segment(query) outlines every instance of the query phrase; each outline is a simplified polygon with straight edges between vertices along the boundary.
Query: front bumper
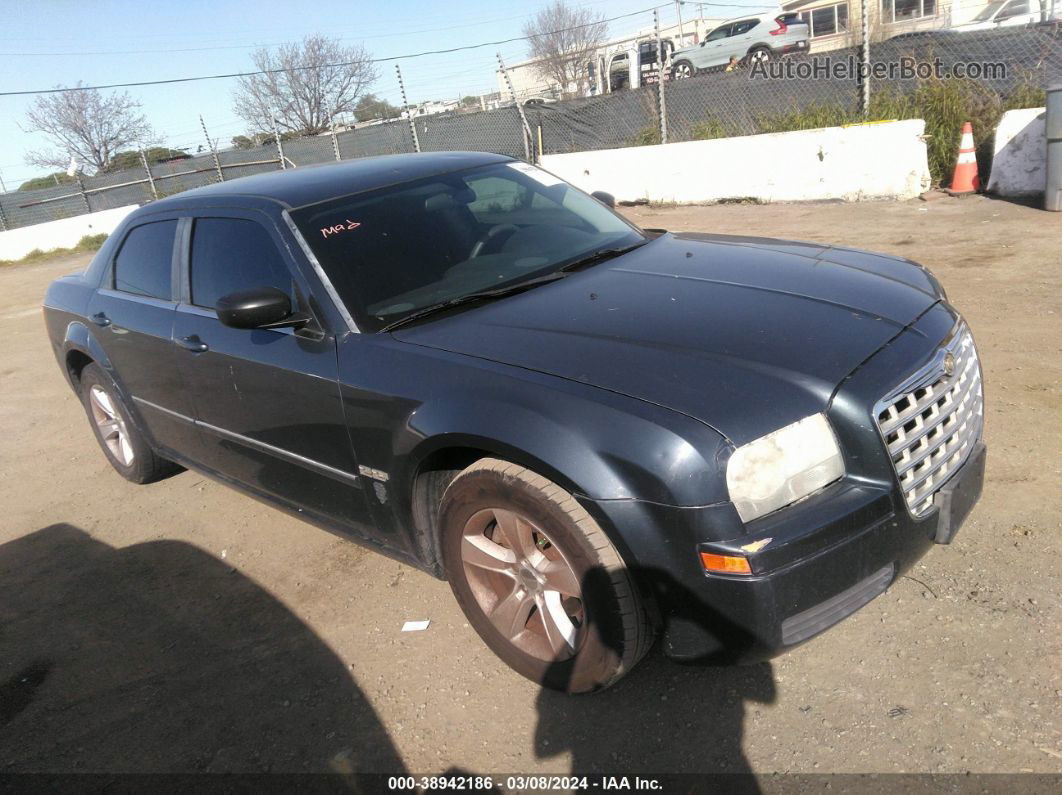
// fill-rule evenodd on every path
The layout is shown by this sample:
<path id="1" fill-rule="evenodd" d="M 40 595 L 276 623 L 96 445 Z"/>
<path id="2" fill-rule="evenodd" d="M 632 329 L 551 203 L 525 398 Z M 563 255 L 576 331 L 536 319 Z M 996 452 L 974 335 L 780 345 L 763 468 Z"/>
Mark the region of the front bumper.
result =
<path id="1" fill-rule="evenodd" d="M 986 452 L 982 443 L 938 493 L 938 506 L 922 519 L 911 518 L 901 496 L 866 485 L 840 482 L 826 489 L 815 498 L 781 512 L 775 523 L 760 523 L 754 536 L 771 541 L 750 553 L 733 544 L 705 543 L 697 549 L 748 556 L 753 575 L 708 574 L 694 565 L 698 555 L 687 549 L 688 565 L 671 565 L 642 559 L 629 567 L 644 589 L 651 594 L 663 629 L 662 647 L 669 657 L 683 661 L 754 662 L 769 658 L 811 638 L 858 610 L 883 592 L 937 543 L 949 542 L 981 493 Z M 633 520 L 642 503 L 595 503 L 616 521 Z M 675 523 L 692 517 L 670 516 Z"/>

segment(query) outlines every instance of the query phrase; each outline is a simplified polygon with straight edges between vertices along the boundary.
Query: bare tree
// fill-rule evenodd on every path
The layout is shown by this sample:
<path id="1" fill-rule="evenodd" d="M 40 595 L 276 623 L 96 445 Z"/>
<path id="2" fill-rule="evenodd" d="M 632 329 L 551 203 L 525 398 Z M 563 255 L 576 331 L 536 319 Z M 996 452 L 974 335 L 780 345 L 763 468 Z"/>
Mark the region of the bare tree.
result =
<path id="1" fill-rule="evenodd" d="M 150 125 L 140 112 L 141 105 L 126 93 L 113 93 L 106 95 L 95 89 L 82 89 L 79 82 L 72 90 L 38 96 L 27 112 L 24 132 L 41 132 L 51 139 L 57 150 L 28 152 L 26 159 L 28 163 L 44 168 L 66 167 L 72 158 L 99 171 L 107 171 L 117 151 L 154 142 Z"/>
<path id="2" fill-rule="evenodd" d="M 567 94 L 585 88 L 588 79 L 586 65 L 606 39 L 607 25 L 602 14 L 588 9 L 569 6 L 564 0 L 555 0 L 552 4 L 540 11 L 524 25 L 523 32 L 529 39 L 529 56 L 536 61 L 534 68 L 539 77 L 558 86 L 561 92 Z"/>
<path id="3" fill-rule="evenodd" d="M 327 130 L 333 114 L 354 111 L 359 97 L 379 76 L 367 51 L 360 45 L 345 47 L 337 40 L 315 35 L 304 38 L 301 42 L 281 46 L 274 51 L 259 48 L 252 57 L 254 64 L 263 74 L 239 78 L 233 105 L 234 112 L 248 123 L 252 132 L 272 132 L 274 111 L 280 129 L 305 134 L 316 134 Z"/>

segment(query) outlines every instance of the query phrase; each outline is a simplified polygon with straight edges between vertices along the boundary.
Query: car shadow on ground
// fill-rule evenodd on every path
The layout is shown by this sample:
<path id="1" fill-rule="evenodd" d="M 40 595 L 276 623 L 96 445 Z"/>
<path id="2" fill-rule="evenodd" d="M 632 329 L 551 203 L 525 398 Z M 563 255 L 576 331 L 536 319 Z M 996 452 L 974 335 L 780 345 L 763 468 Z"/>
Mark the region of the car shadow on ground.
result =
<path id="1" fill-rule="evenodd" d="M 374 710 L 340 659 L 302 622 L 270 594 L 236 570 L 187 542 L 156 541 L 115 549 L 70 525 L 58 523 L 0 546 L 0 770 L 4 772 L 260 772 L 403 773 L 403 763 Z"/>
<path id="2" fill-rule="evenodd" d="M 538 723 L 534 739 L 536 755 L 542 759 L 570 753 L 572 775 L 670 775 L 688 773 L 728 774 L 725 784 L 727 792 L 759 792 L 743 749 L 744 723 L 777 698 L 772 666 L 767 662 L 748 666 L 713 665 L 710 657 L 684 666 L 665 658 L 660 640 L 646 658 L 625 678 L 610 689 L 590 695 L 574 696 L 543 689 L 538 698 Z M 749 641 L 740 630 L 665 572 L 643 568 L 634 574 L 655 595 L 668 594 L 675 609 L 660 619 L 663 626 L 690 625 L 705 628 L 739 646 Z M 609 577 L 603 569 L 592 569 L 583 579 L 583 593 L 589 593 Z M 604 644 L 615 650 L 620 646 L 603 631 Z"/>

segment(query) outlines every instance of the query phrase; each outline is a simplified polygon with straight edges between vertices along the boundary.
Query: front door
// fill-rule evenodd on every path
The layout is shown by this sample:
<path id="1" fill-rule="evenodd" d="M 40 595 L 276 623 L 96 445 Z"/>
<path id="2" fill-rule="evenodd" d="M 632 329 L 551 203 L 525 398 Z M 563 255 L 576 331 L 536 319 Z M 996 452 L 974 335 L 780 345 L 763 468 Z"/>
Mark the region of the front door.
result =
<path id="1" fill-rule="evenodd" d="M 196 420 L 204 447 L 204 464 L 224 475 L 295 506 L 329 517 L 359 535 L 368 534 L 368 509 L 344 421 L 338 381 L 335 335 L 319 327 L 299 329 L 237 329 L 221 324 L 214 309 L 219 298 L 231 292 L 271 286 L 287 293 L 295 310 L 310 312 L 307 287 L 292 262 L 289 250 L 270 219 L 260 213 L 228 214 L 220 211 L 212 217 L 195 218 L 186 248 L 187 276 L 182 285 L 184 293 L 176 312 L 174 335 L 182 374 L 193 398 Z"/>

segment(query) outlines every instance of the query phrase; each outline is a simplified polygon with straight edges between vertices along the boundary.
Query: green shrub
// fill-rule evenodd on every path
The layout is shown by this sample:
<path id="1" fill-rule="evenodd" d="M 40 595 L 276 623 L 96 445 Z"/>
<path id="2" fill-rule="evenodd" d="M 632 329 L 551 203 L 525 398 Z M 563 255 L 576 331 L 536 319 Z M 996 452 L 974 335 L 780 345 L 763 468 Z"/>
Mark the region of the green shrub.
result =
<path id="1" fill-rule="evenodd" d="M 742 134 L 733 128 L 731 124 L 715 115 L 708 115 L 700 122 L 693 125 L 690 129 L 690 140 L 706 140 L 736 136 Z"/>
<path id="2" fill-rule="evenodd" d="M 661 134 L 659 128 L 653 125 L 650 125 L 643 128 L 634 136 L 629 145 L 634 146 L 656 145 L 661 143 Z"/>

